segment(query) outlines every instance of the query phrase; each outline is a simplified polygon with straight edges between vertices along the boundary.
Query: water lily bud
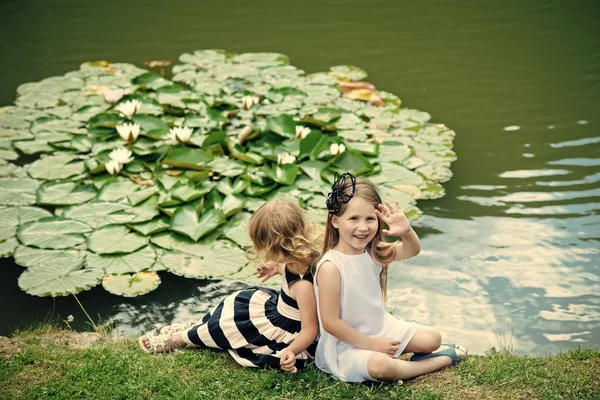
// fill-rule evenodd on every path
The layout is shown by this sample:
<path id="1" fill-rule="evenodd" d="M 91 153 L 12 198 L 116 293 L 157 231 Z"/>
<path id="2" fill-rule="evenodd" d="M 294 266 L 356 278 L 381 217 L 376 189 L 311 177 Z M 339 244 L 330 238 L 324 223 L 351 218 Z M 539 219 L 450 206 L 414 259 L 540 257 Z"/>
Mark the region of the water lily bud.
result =
<path id="1" fill-rule="evenodd" d="M 296 158 L 296 157 L 286 152 L 278 154 L 278 163 L 279 165 L 288 164 L 292 164 L 295 162 Z"/>
<path id="2" fill-rule="evenodd" d="M 188 127 L 174 127 L 169 130 L 168 137 L 172 140 L 176 140 L 183 143 L 188 142 L 194 130 Z"/>
<path id="3" fill-rule="evenodd" d="M 125 123 L 116 126 L 117 131 L 123 140 L 129 143 L 131 143 L 136 140 L 139 135 L 140 131 L 140 125 L 131 123 Z"/>
<path id="4" fill-rule="evenodd" d="M 332 143 L 330 146 L 330 154 L 335 155 L 337 155 L 343 153 L 346 149 L 345 145 L 343 144 Z"/>
<path id="5" fill-rule="evenodd" d="M 242 100 L 242 105 L 245 110 L 247 110 L 251 108 L 254 103 L 254 98 L 251 96 L 244 96 Z"/>
<path id="6" fill-rule="evenodd" d="M 125 94 L 125 90 L 121 89 L 117 89 L 104 93 L 104 97 L 106 102 L 113 104 L 120 100 L 124 95 Z"/>
<path id="7" fill-rule="evenodd" d="M 126 101 L 118 105 L 116 109 L 120 112 L 122 116 L 126 117 L 127 119 L 131 119 L 133 116 L 141 106 L 141 102 L 137 100 L 129 100 L 131 101 Z"/>
<path id="8" fill-rule="evenodd" d="M 247 125 L 239 132 L 238 137 L 239 142 L 243 144 L 244 143 L 246 142 L 249 136 L 252 132 L 252 127 L 249 125 Z"/>
<path id="9" fill-rule="evenodd" d="M 129 150 L 123 147 L 111 151 L 108 156 L 113 160 L 118 162 L 120 164 L 125 164 L 130 162 L 134 160 L 134 157 L 130 157 L 132 156 L 132 152 Z"/>
<path id="10" fill-rule="evenodd" d="M 110 173 L 109 174 L 113 175 L 117 175 L 120 171 L 122 167 L 122 166 L 119 162 L 115 160 L 111 160 L 105 164 L 106 171 Z"/>
<path id="11" fill-rule="evenodd" d="M 304 139 L 310 132 L 311 131 L 310 128 L 299 125 L 297 125 L 296 128 L 296 138 L 299 139 Z"/>

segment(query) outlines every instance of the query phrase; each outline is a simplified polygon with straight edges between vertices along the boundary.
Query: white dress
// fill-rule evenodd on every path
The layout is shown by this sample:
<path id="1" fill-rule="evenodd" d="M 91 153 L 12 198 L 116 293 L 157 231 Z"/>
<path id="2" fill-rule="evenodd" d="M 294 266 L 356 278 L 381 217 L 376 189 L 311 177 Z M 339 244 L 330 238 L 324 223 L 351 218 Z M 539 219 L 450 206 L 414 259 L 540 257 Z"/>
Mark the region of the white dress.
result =
<path id="1" fill-rule="evenodd" d="M 320 313 L 319 302 L 318 271 L 323 262 L 330 261 L 337 266 L 341 277 L 340 312 L 340 318 L 361 333 L 371 337 L 390 338 L 400 341 L 399 348 L 393 357 L 400 355 L 416 332 L 418 328 L 418 324 L 398 319 L 385 311 L 379 279 L 381 268 L 367 252 L 357 255 L 349 255 L 330 249 L 321 259 L 317 265 L 314 281 L 319 317 L 320 337 L 318 341 L 315 359 L 317 367 L 343 381 L 350 382 L 361 382 L 369 380 L 376 381 L 367 372 L 367 363 L 370 357 L 377 352 L 369 350 L 358 349 L 347 343 L 341 341 L 324 330 Z"/>

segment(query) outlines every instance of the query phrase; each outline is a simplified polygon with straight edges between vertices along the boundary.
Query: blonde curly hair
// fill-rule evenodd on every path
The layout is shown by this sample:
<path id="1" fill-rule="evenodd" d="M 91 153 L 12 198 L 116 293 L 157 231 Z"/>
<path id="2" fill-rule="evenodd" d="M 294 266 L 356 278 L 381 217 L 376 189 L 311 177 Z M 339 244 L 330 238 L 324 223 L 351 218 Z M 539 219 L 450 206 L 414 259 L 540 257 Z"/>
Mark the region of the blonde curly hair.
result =
<path id="1" fill-rule="evenodd" d="M 311 267 L 320 256 L 317 244 L 315 230 L 312 225 L 306 218 L 300 207 L 288 201 L 280 200 L 271 200 L 262 205 L 252 216 L 249 221 L 248 230 L 253 245 L 247 252 L 248 258 L 254 261 L 262 262 L 266 260 L 284 264 L 289 271 L 298 274 L 305 274 L 309 272 Z"/>

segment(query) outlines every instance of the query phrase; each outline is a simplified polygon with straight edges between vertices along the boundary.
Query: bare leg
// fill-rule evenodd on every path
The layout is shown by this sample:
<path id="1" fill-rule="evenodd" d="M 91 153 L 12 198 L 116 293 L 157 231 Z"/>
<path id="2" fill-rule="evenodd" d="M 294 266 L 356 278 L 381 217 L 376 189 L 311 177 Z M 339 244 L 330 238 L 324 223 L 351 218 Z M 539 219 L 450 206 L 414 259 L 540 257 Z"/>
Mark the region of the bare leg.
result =
<path id="1" fill-rule="evenodd" d="M 403 352 L 404 353 L 428 353 L 433 352 L 439 348 L 442 342 L 442 337 L 440 332 L 436 329 L 425 326 L 419 326 L 418 330 L 409 342 Z"/>
<path id="2" fill-rule="evenodd" d="M 370 376 L 375 379 L 382 380 L 394 381 L 411 378 L 436 371 L 446 367 L 452 365 L 452 359 L 447 356 L 441 356 L 429 358 L 418 362 L 413 362 L 395 359 L 388 356 L 382 353 L 378 353 L 371 356 L 367 364 L 367 369 Z"/>

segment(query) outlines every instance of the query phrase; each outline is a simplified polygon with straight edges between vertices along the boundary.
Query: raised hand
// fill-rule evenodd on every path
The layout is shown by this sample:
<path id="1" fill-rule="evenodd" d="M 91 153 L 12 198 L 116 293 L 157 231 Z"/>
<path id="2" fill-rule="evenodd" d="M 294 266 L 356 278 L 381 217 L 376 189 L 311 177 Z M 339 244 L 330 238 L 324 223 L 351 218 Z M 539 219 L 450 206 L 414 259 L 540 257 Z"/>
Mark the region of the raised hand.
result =
<path id="1" fill-rule="evenodd" d="M 371 338 L 371 345 L 369 350 L 375 351 L 383 353 L 390 355 L 394 355 L 398 351 L 399 347 L 398 346 L 401 342 L 397 340 L 389 338 Z"/>
<path id="2" fill-rule="evenodd" d="M 274 276 L 279 275 L 277 274 L 282 274 L 282 269 L 280 265 L 276 263 L 269 262 L 260 265 L 257 269 L 257 280 L 262 278 L 261 283 L 265 282 Z"/>
<path id="3" fill-rule="evenodd" d="M 380 203 L 375 211 L 380 220 L 384 222 L 388 225 L 389 229 L 382 229 L 382 234 L 389 236 L 401 236 L 411 231 L 412 229 L 406 216 L 401 209 L 398 201 L 395 201 L 396 207 L 393 207 L 389 201 L 385 201 L 387 208 Z"/>

